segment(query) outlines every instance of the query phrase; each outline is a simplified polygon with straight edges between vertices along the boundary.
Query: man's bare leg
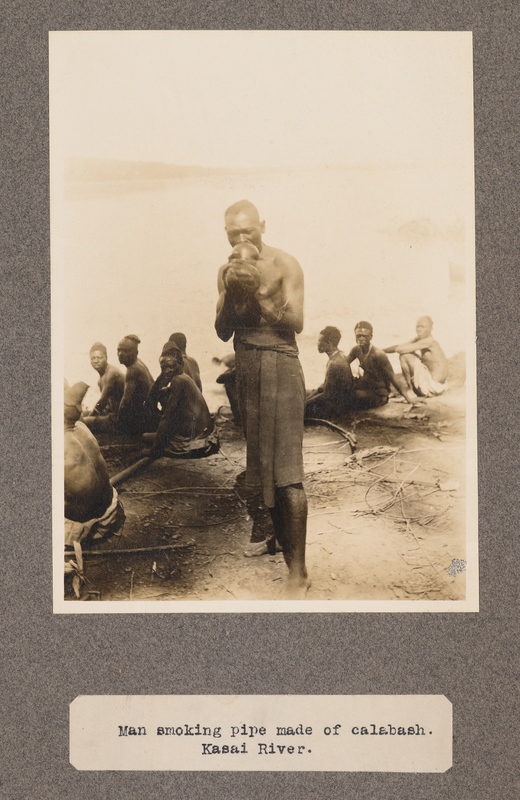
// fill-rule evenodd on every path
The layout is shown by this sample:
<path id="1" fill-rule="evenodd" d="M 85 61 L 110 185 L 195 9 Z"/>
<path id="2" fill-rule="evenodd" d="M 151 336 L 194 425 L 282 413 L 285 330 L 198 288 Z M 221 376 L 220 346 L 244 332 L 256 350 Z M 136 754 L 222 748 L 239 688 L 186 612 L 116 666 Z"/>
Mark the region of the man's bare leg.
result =
<path id="1" fill-rule="evenodd" d="M 258 493 L 255 493 L 246 500 L 247 509 L 249 514 L 253 521 L 253 526 L 251 534 L 250 544 L 244 551 L 244 557 L 252 557 L 266 555 L 273 555 L 277 552 L 281 552 L 281 547 L 276 541 L 276 536 L 272 522 L 272 514 L 267 514 L 273 509 L 267 509 Z"/>
<path id="2" fill-rule="evenodd" d="M 401 354 L 400 357 L 400 363 L 403 376 L 407 384 L 408 388 L 412 391 L 414 391 L 413 387 L 412 378 L 414 374 L 415 366 L 415 362 L 419 359 L 413 354 Z"/>
<path id="3" fill-rule="evenodd" d="M 303 485 L 299 484 L 290 486 L 275 489 L 275 507 L 271 511 L 276 537 L 281 545 L 289 573 L 285 589 L 286 599 L 303 599 L 310 585 L 305 562 L 306 527 L 307 521 L 307 500 Z"/>

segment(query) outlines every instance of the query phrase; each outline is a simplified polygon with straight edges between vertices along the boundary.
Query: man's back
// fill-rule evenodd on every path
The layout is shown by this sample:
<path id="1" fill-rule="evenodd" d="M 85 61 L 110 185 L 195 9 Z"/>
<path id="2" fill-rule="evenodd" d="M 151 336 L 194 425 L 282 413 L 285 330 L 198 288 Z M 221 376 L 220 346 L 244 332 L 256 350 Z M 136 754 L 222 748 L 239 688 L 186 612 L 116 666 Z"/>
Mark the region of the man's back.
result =
<path id="1" fill-rule="evenodd" d="M 145 423 L 144 404 L 150 390 L 153 384 L 153 379 L 146 365 L 138 358 L 133 364 L 127 367 L 127 372 L 125 378 L 125 385 L 123 397 L 119 409 L 119 415 L 118 422 L 121 428 L 129 433 L 133 433 L 142 432 Z"/>
<path id="2" fill-rule="evenodd" d="M 75 521 L 83 522 L 99 517 L 104 513 L 111 501 L 112 493 L 107 468 L 95 437 L 82 422 L 77 422 L 72 429 L 65 429 L 64 442 L 65 517 Z"/>
<path id="3" fill-rule="evenodd" d="M 340 403 L 344 400 L 347 393 L 350 390 L 352 382 L 352 374 L 350 365 L 344 352 L 337 350 L 330 358 L 327 365 L 325 380 L 323 389 L 325 393 L 329 394 Z"/>
<path id="4" fill-rule="evenodd" d="M 199 367 L 197 361 L 193 358 L 183 353 L 183 361 L 184 373 L 190 377 L 195 383 L 200 391 L 202 391 L 202 386 L 200 376 L 200 372 Z"/>
<path id="5" fill-rule="evenodd" d="M 448 360 L 438 342 L 430 336 L 426 339 L 418 340 L 417 347 L 421 354 L 421 360 L 429 370 L 434 380 L 441 382 L 445 381 L 448 375 Z"/>

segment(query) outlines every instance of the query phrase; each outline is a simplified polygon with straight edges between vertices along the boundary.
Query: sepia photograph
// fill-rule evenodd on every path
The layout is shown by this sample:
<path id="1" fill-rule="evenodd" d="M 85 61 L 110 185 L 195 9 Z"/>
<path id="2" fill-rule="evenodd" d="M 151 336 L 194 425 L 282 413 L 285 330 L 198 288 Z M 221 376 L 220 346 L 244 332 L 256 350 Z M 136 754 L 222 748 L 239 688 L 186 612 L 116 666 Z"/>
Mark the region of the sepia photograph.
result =
<path id="1" fill-rule="evenodd" d="M 474 172 L 472 37 L 470 32 L 324 31 L 105 31 L 51 31 L 49 41 L 53 443 L 53 588 L 55 613 L 316 612 L 469 612 L 478 610 Z"/>

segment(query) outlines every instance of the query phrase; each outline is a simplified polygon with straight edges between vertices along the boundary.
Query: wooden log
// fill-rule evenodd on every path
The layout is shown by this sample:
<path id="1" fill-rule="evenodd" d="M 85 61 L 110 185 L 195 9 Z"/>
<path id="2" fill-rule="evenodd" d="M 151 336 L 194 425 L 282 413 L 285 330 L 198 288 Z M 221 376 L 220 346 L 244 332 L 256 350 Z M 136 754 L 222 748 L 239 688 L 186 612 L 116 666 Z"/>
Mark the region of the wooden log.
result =
<path id="1" fill-rule="evenodd" d="M 163 545 L 159 545 L 137 548 L 126 548 L 99 550 L 89 550 L 85 548 L 83 551 L 83 558 L 87 558 L 90 556 L 100 556 L 127 554 L 135 554 L 160 551 L 169 550 L 177 550 L 186 549 L 195 546 L 195 542 L 190 542 L 186 543 L 180 543 Z"/>
<path id="2" fill-rule="evenodd" d="M 143 468 L 151 463 L 153 459 L 146 457 L 139 460 L 125 469 L 110 478 L 110 485 L 115 486 L 124 481 L 132 475 L 139 470 Z"/>
<path id="3" fill-rule="evenodd" d="M 349 443 L 353 452 L 356 448 L 356 444 L 357 444 L 355 436 L 350 432 L 346 430 L 342 427 L 328 420 L 320 418 L 305 418 L 305 424 L 312 425 L 321 425 L 341 434 Z"/>

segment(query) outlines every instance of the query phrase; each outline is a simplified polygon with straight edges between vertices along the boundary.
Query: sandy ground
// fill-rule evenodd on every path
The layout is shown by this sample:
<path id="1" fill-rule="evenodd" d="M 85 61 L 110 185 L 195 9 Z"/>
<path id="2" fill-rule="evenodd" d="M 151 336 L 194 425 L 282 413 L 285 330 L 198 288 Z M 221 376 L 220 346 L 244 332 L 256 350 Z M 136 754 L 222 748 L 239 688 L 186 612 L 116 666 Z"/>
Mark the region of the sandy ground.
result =
<path id="1" fill-rule="evenodd" d="M 465 558 L 465 394 L 463 386 L 414 408 L 394 398 L 385 407 L 339 421 L 342 426 L 355 434 L 357 445 L 353 454 L 343 435 L 323 427 L 306 427 L 304 439 L 305 485 L 309 502 L 307 561 L 312 584 L 306 597 L 310 600 L 457 600 L 465 598 L 465 572 L 453 568 Z M 269 516 L 243 484 L 245 445 L 241 432 L 230 419 L 229 409 L 224 406 L 217 417 L 221 431 L 221 453 L 195 462 L 162 458 L 118 487 L 128 516 L 122 533 L 85 551 L 85 581 L 80 600 L 281 600 L 286 568 L 281 553 L 245 559 L 243 554 L 250 541 L 254 521 L 255 536 L 271 528 Z M 100 441 L 111 476 L 139 458 L 140 442 L 129 440 L 116 444 Z M 73 593 L 66 585 L 66 598 L 74 601 Z"/>

